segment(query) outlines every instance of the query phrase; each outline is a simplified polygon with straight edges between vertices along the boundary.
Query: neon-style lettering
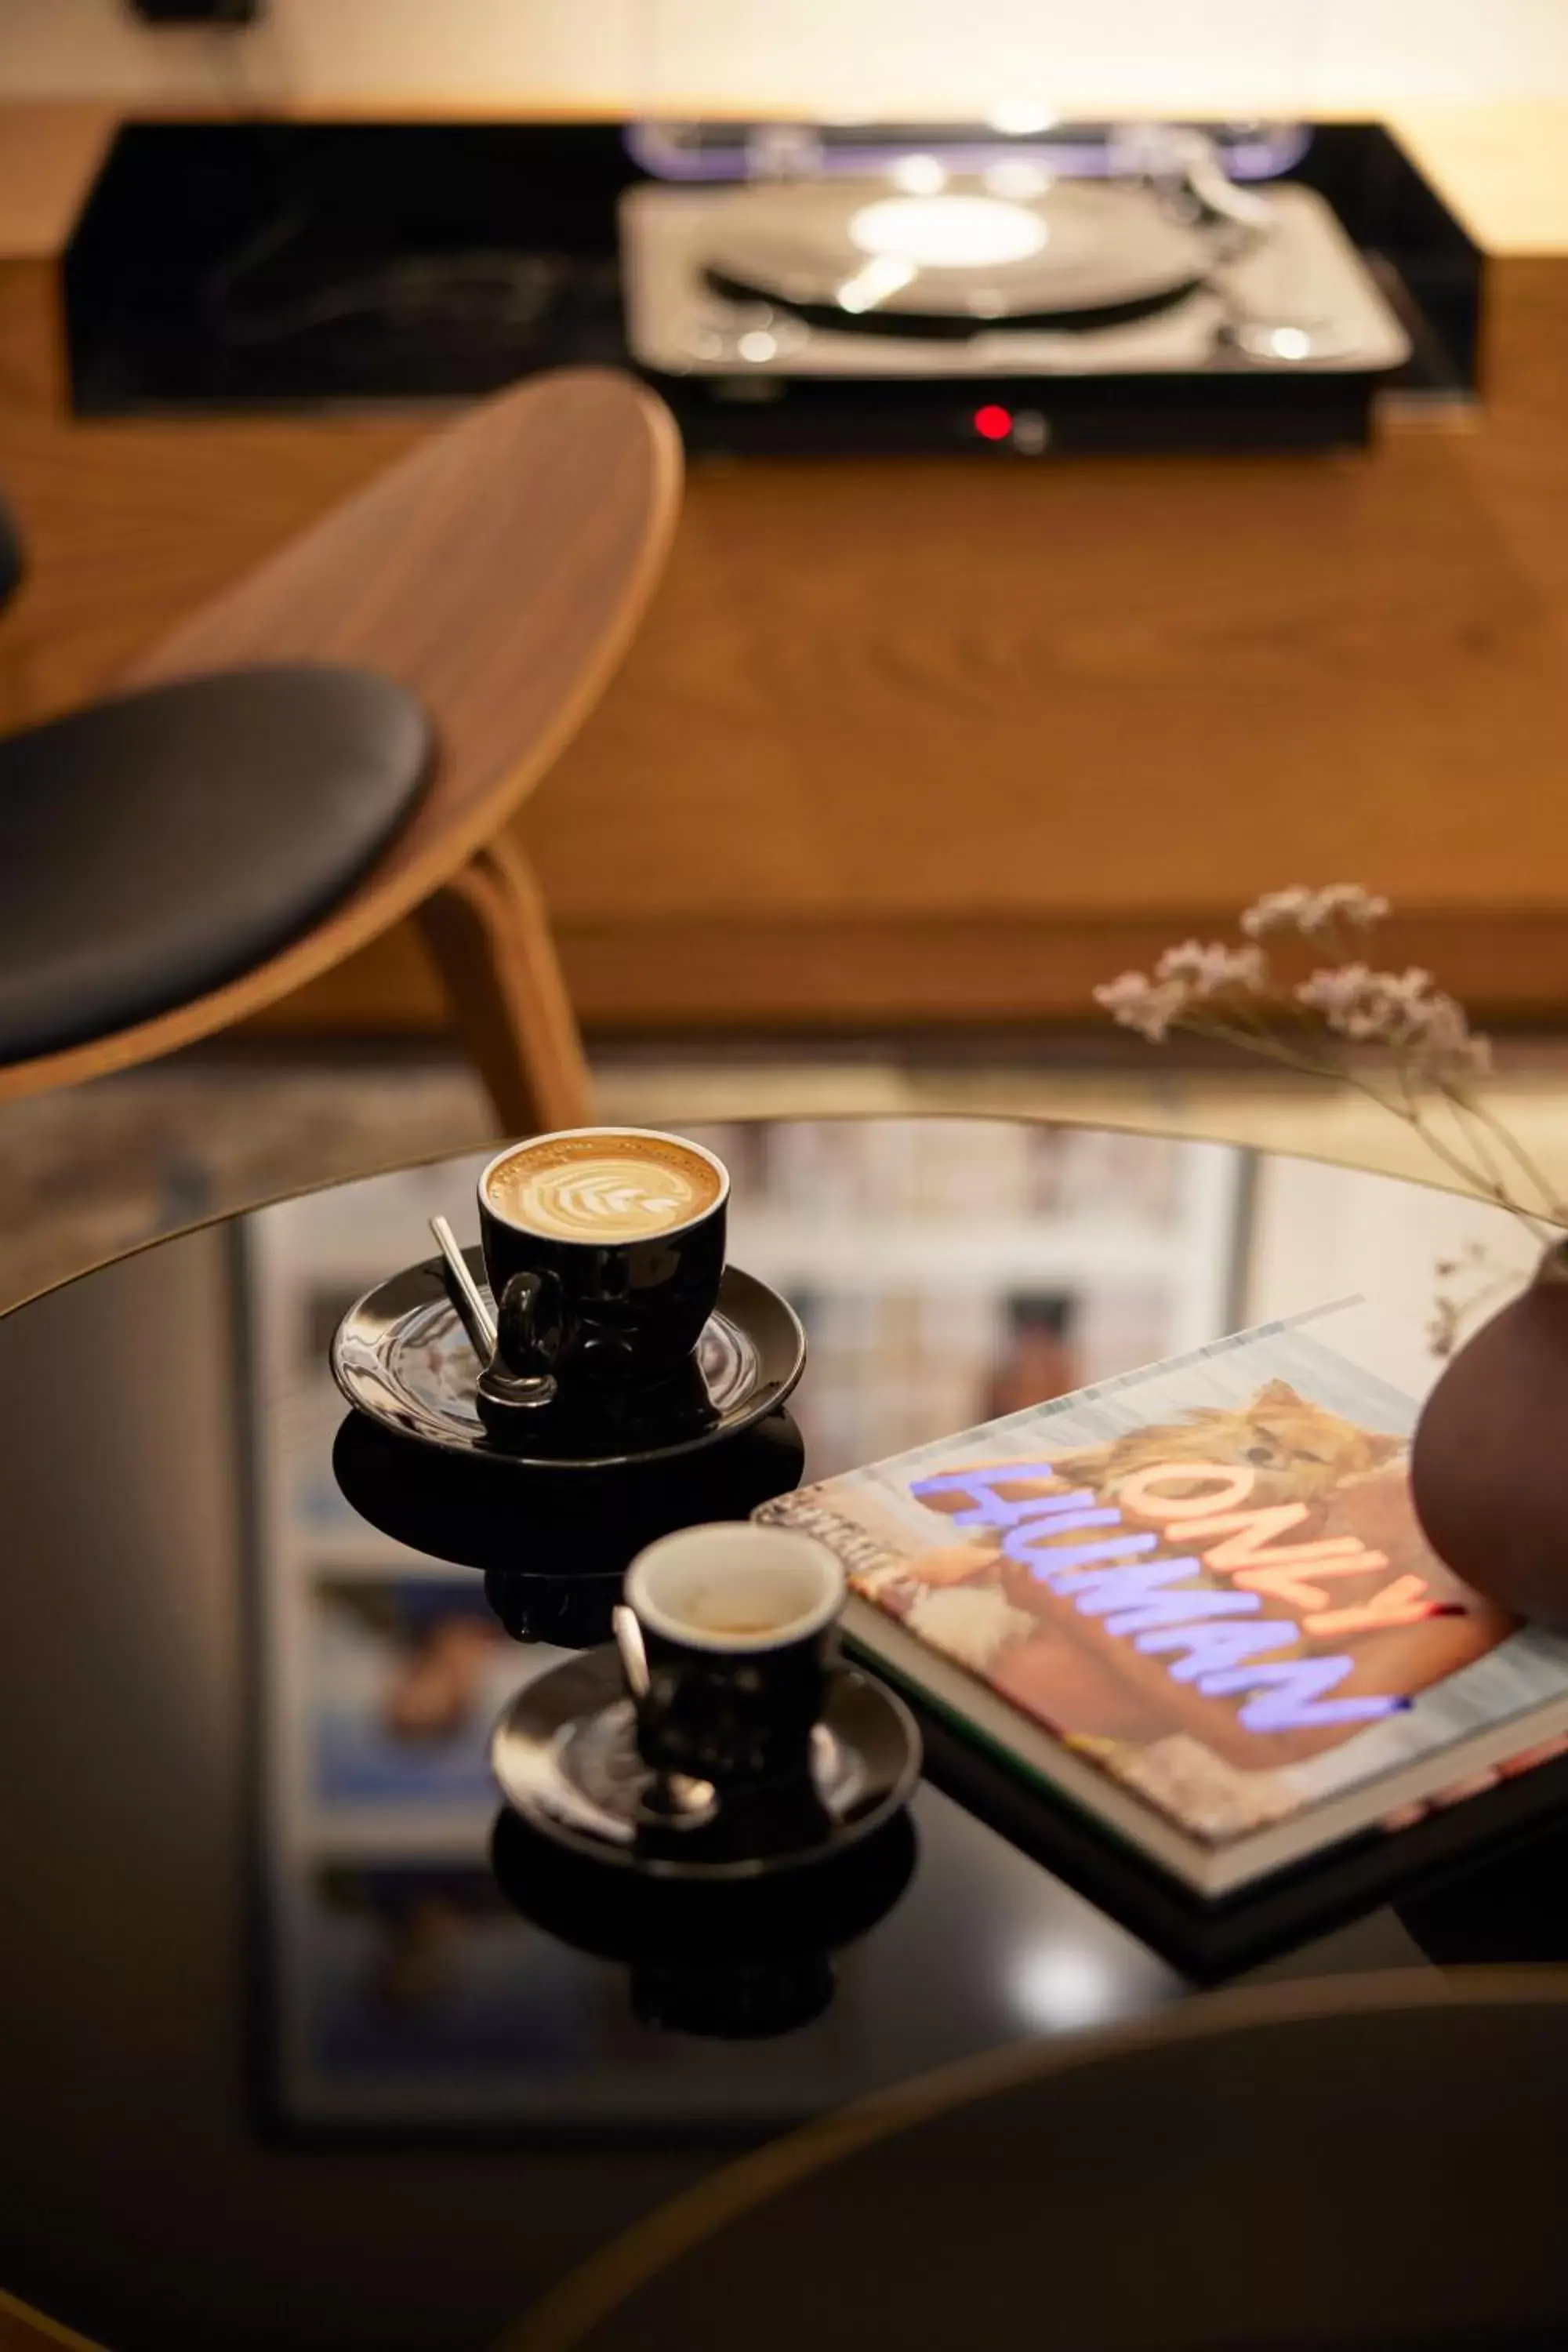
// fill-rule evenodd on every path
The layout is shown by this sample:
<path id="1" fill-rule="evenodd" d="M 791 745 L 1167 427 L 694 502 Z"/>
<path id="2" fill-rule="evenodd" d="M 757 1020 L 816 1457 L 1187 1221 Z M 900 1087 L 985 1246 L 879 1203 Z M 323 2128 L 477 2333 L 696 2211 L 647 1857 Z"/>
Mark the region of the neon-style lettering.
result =
<path id="1" fill-rule="evenodd" d="M 1181 1622 L 1207 1614 L 1236 1615 L 1258 1612 L 1261 1605 L 1254 1596 L 1190 1588 L 1187 1580 L 1201 1572 L 1201 1562 L 1194 1555 L 1151 1561 L 1139 1565 L 1058 1576 L 1051 1580 L 1055 1592 L 1072 1602 L 1079 1614 L 1107 1618 L 1107 1631 L 1116 1633 Z"/>
<path id="2" fill-rule="evenodd" d="M 1103 1525 L 1121 1526 L 1121 1515 L 1114 1511 L 1100 1511 L 1013 1529 L 1004 1538 L 1003 1551 L 1039 1580 L 1053 1583 L 1062 1575 L 1097 1561 L 1107 1561 L 1156 1549 L 1161 1538 L 1153 1533 L 1124 1534 L 1087 1543 L 1073 1544 L 1058 1540 L 1060 1534 Z M 1189 1573 L 1199 1566 L 1194 1559 Z"/>
<path id="3" fill-rule="evenodd" d="M 1255 1484 L 1256 1471 L 1248 1466 L 1170 1460 L 1149 1466 L 1121 1480 L 1118 1492 L 1123 1507 L 1146 1518 L 1161 1522 L 1230 1510 L 1247 1498 Z M 1170 1480 L 1218 1480 L 1225 1491 L 1171 1498 L 1150 1492 L 1159 1483 Z"/>
<path id="4" fill-rule="evenodd" d="M 1178 1592 L 1106 1619 L 1106 1631 L 1116 1636 L 1135 1636 L 1158 1628 L 1187 1624 L 1199 1620 L 1233 1618 L 1258 1611 L 1261 1605 L 1254 1596 L 1226 1591 L 1201 1591 L 1197 1592 Z M 1288 1626 L 1289 1638 L 1294 1641 L 1300 1637 L 1294 1623 Z"/>
<path id="5" fill-rule="evenodd" d="M 1386 1555 L 1359 1547 L 1353 1553 L 1311 1564 L 1310 1579 L 1289 1567 L 1263 1568 L 1237 1576 L 1235 1581 L 1239 1587 L 1265 1593 L 1303 1612 L 1326 1608 L 1330 1596 L 1321 1590 L 1321 1583 L 1339 1577 L 1359 1576 L 1384 1569 L 1388 1564 Z"/>
<path id="6" fill-rule="evenodd" d="M 956 1527 L 1008 1528 L 1043 1513 L 1094 1504 L 1095 1498 L 1090 1490 L 1008 1499 L 1000 1490 L 1021 1480 L 1054 1480 L 1055 1473 L 1050 1463 L 1021 1463 L 977 1470 L 961 1470 L 911 1482 L 910 1491 L 913 1497 L 929 1505 L 930 1497 L 941 1495 L 969 1496 L 972 1507 L 951 1515 Z"/>
<path id="7" fill-rule="evenodd" d="M 1273 1538 L 1309 1518 L 1308 1506 L 1298 1502 L 1184 1521 L 1180 1532 L 1182 1542 L 1198 1544 L 1210 1566 L 1224 1571 L 1322 1559 L 1362 1548 L 1359 1538 L 1346 1536 L 1321 1538 L 1293 1545 L 1278 1544 Z M 1226 1538 L 1211 1548 L 1205 1539 L 1215 1535 Z"/>
<path id="8" fill-rule="evenodd" d="M 1431 1600 L 1426 1580 L 1413 1574 L 1395 1578 L 1362 1605 L 1316 1614 L 1306 1619 L 1306 1630 L 1313 1634 L 1333 1636 L 1419 1622 L 1442 1612 L 1441 1605 Z"/>
<path id="9" fill-rule="evenodd" d="M 1197 1685 L 1205 1696 L 1228 1696 L 1257 1689 L 1262 1693 L 1241 1708 L 1239 1719 L 1243 1727 L 1261 1734 L 1324 1728 L 1352 1721 L 1373 1721 L 1410 1706 L 1408 1698 L 1370 1695 L 1331 1699 L 1326 1696 L 1352 1670 L 1353 1660 L 1343 1654 L 1287 1662 L 1243 1664 L 1202 1675 Z"/>
<path id="10" fill-rule="evenodd" d="M 1193 1682 L 1204 1675 L 1238 1664 L 1261 1653 L 1290 1644 L 1298 1637 L 1295 1626 L 1276 1619 L 1245 1623 L 1184 1623 L 1138 1635 L 1135 1646 L 1143 1654 L 1162 1656 L 1182 1649 L 1187 1653 L 1167 1669 L 1178 1682 Z"/>
<path id="11" fill-rule="evenodd" d="M 1355 1664 L 1347 1654 L 1269 1661 L 1265 1655 L 1310 1635 L 1334 1636 L 1412 1622 L 1442 1612 L 1421 1577 L 1397 1576 L 1363 1603 L 1331 1610 L 1323 1585 L 1388 1568 L 1387 1557 L 1346 1536 L 1286 1544 L 1278 1539 L 1310 1517 L 1303 1502 L 1237 1509 L 1257 1481 L 1251 1466 L 1167 1459 L 1123 1480 L 1116 1507 L 1101 1504 L 1091 1489 L 1064 1490 L 1049 1463 L 1017 1463 L 947 1473 L 910 1483 L 910 1496 L 935 1509 L 938 1496 L 958 1498 L 955 1527 L 997 1530 L 1005 1555 L 1117 1638 L 1131 1638 L 1141 1654 L 1168 1658 L 1171 1676 L 1213 1697 L 1246 1696 L 1238 1720 L 1249 1731 L 1264 1736 L 1375 1721 L 1410 1706 L 1409 1698 L 1371 1694 L 1331 1697 Z M 1145 1559 L 1166 1540 L 1192 1543 L 1202 1537 L 1217 1538 L 1203 1555 Z M 1263 1615 L 1264 1596 L 1303 1612 L 1304 1626 Z M 1172 1480 L 1204 1483 L 1208 1492 L 1170 1498 L 1157 1490 Z M 1127 1529 L 1124 1510 L 1166 1527 L 1165 1535 Z M 1023 1482 L 1054 1482 L 1058 1491 L 1021 1496 L 1007 1491 Z M 1191 1586 L 1207 1569 L 1233 1579 L 1225 1590 Z"/>

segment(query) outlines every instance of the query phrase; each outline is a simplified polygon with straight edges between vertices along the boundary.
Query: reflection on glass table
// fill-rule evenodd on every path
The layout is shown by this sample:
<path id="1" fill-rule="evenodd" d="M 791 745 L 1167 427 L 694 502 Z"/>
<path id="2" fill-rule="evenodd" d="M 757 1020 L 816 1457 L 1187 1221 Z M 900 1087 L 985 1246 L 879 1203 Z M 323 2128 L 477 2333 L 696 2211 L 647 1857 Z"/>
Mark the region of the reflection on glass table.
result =
<path id="1" fill-rule="evenodd" d="M 568 1511 L 556 1538 L 543 1538 L 552 1506 L 538 1490 L 500 1495 L 479 1543 L 441 1488 L 422 1527 L 365 1486 L 374 1438 L 353 1420 L 339 1432 L 336 1483 L 292 1416 L 335 1410 L 323 1363 L 337 1318 L 359 1290 L 423 1243 L 424 1213 L 437 1193 L 463 1225 L 467 1167 L 382 1181 L 286 1204 L 252 1222 L 244 1255 L 260 1396 L 288 1393 L 288 1416 L 261 1412 L 252 1433 L 267 1508 L 263 1605 L 272 1705 L 262 1724 L 282 2111 L 295 2126 L 338 2124 L 372 2111 L 420 2125 L 639 2112 L 647 2079 L 625 2066 L 615 2091 L 562 2086 L 544 2039 L 520 2026 L 514 2063 L 436 2064 L 470 2001 L 469 1975 L 495 1950 L 530 2021 L 552 2011 L 551 1969 L 532 1967 L 525 1919 L 485 1917 L 475 1896 L 494 1809 L 484 1744 L 500 1703 L 563 1652 L 503 1641 L 467 1563 L 487 1567 L 489 1599 L 523 1632 L 540 1623 L 515 1597 L 542 1542 L 602 1571 L 604 1607 L 565 1638 L 603 1639 L 617 1559 L 665 1522 Z M 932 1118 L 694 1129 L 733 1171 L 732 1255 L 792 1297 L 812 1339 L 808 1378 L 794 1402 L 816 1475 L 1205 1341 L 1246 1318 L 1246 1284 L 1279 1280 L 1279 1216 L 1235 1150 L 1079 1129 Z M 1005 2002 L 1026 2023 L 1114 2010 L 1104 1961 L 1083 1937 L 1039 1944 L 1008 1969 Z M 828 2095 L 798 2049 L 787 2095 L 768 2057 L 714 2077 L 720 2113 L 806 2114 Z M 435 2007 L 405 2015 L 378 2005 L 393 1952 L 427 1950 Z M 866 1964 L 850 1953 L 837 1963 L 834 2007 L 816 2031 L 837 2040 Z M 604 2032 L 637 2004 L 625 1980 L 617 2011 L 610 1973 L 593 2004 Z M 687 2053 L 680 2104 L 689 2126 L 708 2113 Z M 729 1507 L 693 1487 L 671 1522 Z M 856 2083 L 877 2080 L 865 2032 L 854 2035 Z M 356 2000 L 374 2027 L 345 2045 L 343 2020 Z M 399 2066 L 399 2034 L 432 2063 Z M 385 2053 L 384 2084 L 363 2053 Z"/>
<path id="2" fill-rule="evenodd" d="M 432 1211 L 473 1239 L 473 1159 L 334 1188 L 151 1249 L 0 1320 L 0 1475 L 6 1498 L 7 1706 L 0 1713 L 10 1932 L 0 1943 L 9 2130 L 0 2158 L 0 2284 L 129 2352 L 374 2343 L 384 2352 L 489 2342 L 546 2282 L 725 2153 L 956 2058 L 1142 2013 L 1185 1996 L 1184 1979 L 1112 1917 L 929 1785 L 916 1792 L 912 1852 L 842 1913 L 771 1929 L 760 1954 L 736 1920 L 706 1969 L 668 1920 L 605 1918 L 518 1860 L 483 1763 L 489 1724 L 510 1695 L 564 1652 L 503 1637 L 485 1601 L 527 1573 L 537 1511 L 500 1496 L 463 1530 L 444 1506 L 400 1536 L 353 1503 L 333 1471 L 345 1416 L 325 1356 L 342 1307 L 391 1270 L 428 1255 Z M 940 1119 L 701 1129 L 736 1172 L 731 1255 L 810 1314 L 813 1350 L 796 1402 L 805 1444 L 771 1457 L 765 1477 L 784 1486 L 1261 1319 L 1366 1288 L 1389 1299 L 1409 1332 L 1397 1379 L 1417 1395 L 1436 1373 L 1423 1338 L 1437 1262 L 1473 1237 L 1501 1255 L 1511 1241 L 1485 1210 L 1424 1189 L 1209 1145 Z M 1271 1964 L 1273 1976 L 1422 1961 L 1419 1947 L 1386 1910 Z M 636 1548 L 644 1522 L 604 1512 L 594 1571 L 614 1589 L 616 1545 Z M 687 1498 L 693 1517 L 748 1505 L 714 1486 Z M 1443 1957 L 1463 1956 L 1462 1902 L 1441 1919 Z"/>
<path id="3" fill-rule="evenodd" d="M 342 1432 L 335 1482 L 305 1429 L 336 1404 L 324 1367 L 342 1311 L 389 1267 L 425 1251 L 424 1217 L 439 1198 L 466 1236 L 465 1170 L 426 1171 L 288 1203 L 250 1222 L 243 1257 L 259 1400 L 252 1441 L 264 1496 L 260 1615 L 269 1659 L 262 1738 L 281 2111 L 293 2125 L 340 2123 L 374 2112 L 422 2124 L 641 2111 L 662 2074 L 624 2065 L 615 2089 L 563 2085 L 537 2021 L 559 1996 L 521 1919 L 488 1917 L 477 1898 L 478 1872 L 493 1808 L 484 1741 L 502 1699 L 560 1653 L 498 1641 L 473 1574 L 380 1531 L 407 1525 L 394 1510 L 345 1511 L 342 1454 L 368 1452 L 354 1428 Z M 1206 1337 L 1225 1325 L 1234 1287 L 1243 1190 L 1237 1153 L 1081 1130 L 934 1119 L 694 1129 L 732 1170 L 731 1255 L 793 1297 L 812 1342 L 808 1378 L 795 1402 L 814 1475 Z M 837 2056 L 715 2068 L 708 2093 L 681 2059 L 682 2116 L 814 2113 L 854 2049 L 843 2091 L 875 2084 L 877 2035 L 846 2019 L 882 2013 L 891 1996 L 860 1993 L 862 1960 L 840 1958 L 834 2003 L 816 2028 Z M 529 1560 L 528 1501 L 519 1498 L 515 1538 L 503 1501 L 482 1559 L 499 1600 L 503 1559 Z M 1043 1985 L 1074 2004 L 1039 1955 L 1011 1969 L 1003 2007 L 1027 2026 Z M 465 2020 L 484 2016 L 496 2032 L 516 2012 L 516 2042 L 464 2067 Z M 388 2009 L 384 1988 L 423 1958 L 431 1990 L 423 2008 Z M 1115 2008 L 1114 1969 L 1089 1961 L 1087 1936 L 1067 1972 L 1103 1979 L 1100 2004 Z M 448 1510 L 434 1533 L 459 1559 L 477 1560 Z M 591 2009 L 609 2032 L 615 1973 L 604 1969 Z M 488 1961 L 513 1992 L 484 2009 L 479 1987 Z M 1164 1972 L 1152 1958 L 1133 1969 L 1142 1999 Z M 695 1493 L 679 1517 L 727 1507 Z"/>

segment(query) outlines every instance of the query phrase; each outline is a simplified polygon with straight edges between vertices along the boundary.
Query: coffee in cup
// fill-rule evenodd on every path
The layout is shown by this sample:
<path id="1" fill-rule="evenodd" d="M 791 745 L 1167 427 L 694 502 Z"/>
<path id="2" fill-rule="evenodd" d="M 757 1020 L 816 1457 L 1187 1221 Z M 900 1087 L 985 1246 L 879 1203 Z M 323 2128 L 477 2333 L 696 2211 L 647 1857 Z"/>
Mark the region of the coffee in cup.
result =
<path id="1" fill-rule="evenodd" d="M 666 1535 L 637 1556 L 627 1573 L 623 1595 L 641 1631 L 648 1684 L 637 1700 L 637 1744 L 644 1760 L 658 1769 L 724 1787 L 798 1778 L 808 1770 L 812 1731 L 822 1716 L 835 1625 L 844 1597 L 844 1573 L 834 1553 L 800 1529 L 719 1522 Z"/>
<path id="2" fill-rule="evenodd" d="M 479 1176 L 478 1190 L 483 1254 L 497 1312 L 499 1370 L 542 1404 L 584 1406 L 658 1387 L 696 1392 L 695 1349 L 717 1301 L 724 1266 L 729 1176 L 721 1161 L 701 1146 L 675 1136 L 628 1128 L 596 1127 L 534 1138 L 497 1153 Z"/>
<path id="3" fill-rule="evenodd" d="M 503 1155 L 486 1172 L 486 1194 L 499 1216 L 543 1238 L 599 1244 L 650 1239 L 691 1223 L 717 1204 L 726 1188 L 723 1170 L 709 1155 L 669 1136 L 625 1130 L 591 1130 L 545 1137 Z"/>

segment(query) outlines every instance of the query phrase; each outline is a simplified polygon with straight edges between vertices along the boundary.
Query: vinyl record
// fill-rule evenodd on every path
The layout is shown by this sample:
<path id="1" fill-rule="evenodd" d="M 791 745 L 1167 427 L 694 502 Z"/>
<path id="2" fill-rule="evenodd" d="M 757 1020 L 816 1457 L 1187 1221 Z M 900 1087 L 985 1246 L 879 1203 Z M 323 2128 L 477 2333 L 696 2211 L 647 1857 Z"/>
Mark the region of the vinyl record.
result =
<path id="1" fill-rule="evenodd" d="M 1137 184 L 1067 181 L 1029 194 L 1000 194 L 979 181 L 952 182 L 940 194 L 914 194 L 870 189 L 862 182 L 742 187 L 714 204 L 705 270 L 711 287 L 730 299 L 778 304 L 816 325 L 866 331 L 967 337 L 998 326 L 1096 327 L 1147 315 L 1183 298 L 1202 283 L 1218 255 L 1214 233 L 1174 217 L 1152 191 Z"/>

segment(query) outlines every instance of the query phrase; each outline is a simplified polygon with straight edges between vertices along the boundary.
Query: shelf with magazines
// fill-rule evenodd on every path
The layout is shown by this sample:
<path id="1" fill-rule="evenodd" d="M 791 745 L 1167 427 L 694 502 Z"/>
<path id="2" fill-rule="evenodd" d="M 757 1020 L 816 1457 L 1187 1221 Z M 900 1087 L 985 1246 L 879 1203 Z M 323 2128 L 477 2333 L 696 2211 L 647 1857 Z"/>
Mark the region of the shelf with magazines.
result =
<path id="1" fill-rule="evenodd" d="M 731 1170 L 731 1249 L 735 1260 L 789 1296 L 805 1321 L 811 1354 L 795 1409 L 808 1442 L 808 1475 L 823 1475 L 1218 1337 L 1234 1315 L 1246 1223 L 1246 1156 L 1231 1149 L 1063 1126 L 930 1118 L 693 1129 Z"/>

